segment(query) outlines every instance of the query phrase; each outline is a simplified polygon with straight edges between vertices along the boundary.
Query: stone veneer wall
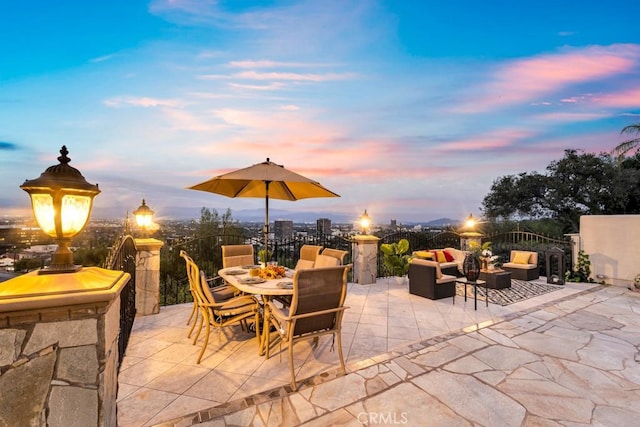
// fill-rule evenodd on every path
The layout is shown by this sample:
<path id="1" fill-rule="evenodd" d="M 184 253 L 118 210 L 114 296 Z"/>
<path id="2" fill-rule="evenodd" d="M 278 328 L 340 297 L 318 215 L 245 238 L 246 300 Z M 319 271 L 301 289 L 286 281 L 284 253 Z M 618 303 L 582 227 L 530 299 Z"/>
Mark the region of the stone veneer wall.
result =
<path id="1" fill-rule="evenodd" d="M 0 426 L 49 426 L 53 427 L 88 426 L 117 426 L 116 411 L 120 298 L 116 297 L 109 302 L 97 302 L 0 313 Z"/>

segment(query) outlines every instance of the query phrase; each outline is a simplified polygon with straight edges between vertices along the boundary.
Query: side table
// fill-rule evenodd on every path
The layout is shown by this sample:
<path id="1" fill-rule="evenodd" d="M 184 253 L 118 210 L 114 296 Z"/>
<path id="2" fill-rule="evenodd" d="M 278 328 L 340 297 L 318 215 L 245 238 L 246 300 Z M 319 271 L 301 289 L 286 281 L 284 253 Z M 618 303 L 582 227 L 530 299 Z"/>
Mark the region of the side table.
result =
<path id="1" fill-rule="evenodd" d="M 460 277 L 456 279 L 456 283 L 464 284 L 465 288 L 464 293 L 465 302 L 467 299 L 467 285 L 473 285 L 474 293 L 474 310 L 477 310 L 477 286 L 482 286 L 486 288 L 486 282 L 480 279 L 473 281 L 469 281 L 464 277 Z M 488 290 L 485 299 L 486 305 L 488 308 Z"/>

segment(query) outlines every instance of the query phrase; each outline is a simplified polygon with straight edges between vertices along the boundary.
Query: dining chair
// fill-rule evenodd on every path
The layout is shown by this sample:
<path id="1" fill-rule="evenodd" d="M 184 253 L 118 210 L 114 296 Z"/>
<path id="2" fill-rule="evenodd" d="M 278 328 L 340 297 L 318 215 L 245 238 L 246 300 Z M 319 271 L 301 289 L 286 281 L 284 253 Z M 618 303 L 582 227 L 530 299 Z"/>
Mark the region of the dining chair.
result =
<path id="1" fill-rule="evenodd" d="M 254 249 L 252 245 L 246 245 L 222 245 L 222 268 L 235 267 L 249 265 L 255 265 Z"/>
<path id="2" fill-rule="evenodd" d="M 300 250 L 300 256 L 295 267 L 295 271 L 296 270 L 307 268 L 313 268 L 316 259 L 323 247 L 314 245 L 303 245 Z"/>
<path id="3" fill-rule="evenodd" d="M 237 292 L 236 288 L 227 284 L 213 285 L 209 285 L 209 283 L 215 283 L 215 281 L 220 279 L 219 275 L 211 278 L 206 279 L 210 292 L 212 293 L 217 301 L 224 301 L 234 297 Z M 189 289 L 192 296 L 193 306 L 189 317 L 186 323 L 188 325 L 193 319 L 193 323 L 188 334 L 188 338 L 190 338 L 199 317 L 199 313 L 196 293 L 196 289 L 192 285 L 189 279 Z M 180 250 L 180 256 L 186 259 L 185 257 L 189 257 L 185 250 Z M 187 263 L 187 270 L 188 268 L 188 261 Z"/>
<path id="4" fill-rule="evenodd" d="M 281 307 L 270 300 L 266 305 L 265 322 L 265 328 L 273 325 L 282 342 L 288 342 L 288 350 L 292 389 L 297 391 L 293 353 L 294 342 L 312 338 L 317 346 L 319 336 L 330 334 L 337 339 L 338 352 L 342 373 L 346 374 L 341 341 L 341 326 L 344 310 L 348 308 L 344 304 L 347 288 L 347 274 L 352 265 L 303 269 L 296 272 L 293 281 L 293 295 L 290 307 Z M 266 331 L 266 358 L 269 358 L 270 336 L 272 332 Z"/>
<path id="5" fill-rule="evenodd" d="M 321 255 L 330 256 L 336 258 L 340 261 L 340 265 L 344 265 L 345 258 L 348 253 L 348 251 L 329 248 L 325 248 L 321 253 Z"/>
<path id="6" fill-rule="evenodd" d="M 205 335 L 201 351 L 197 361 L 199 365 L 208 344 L 211 326 L 215 327 L 220 331 L 225 327 L 238 322 L 244 330 L 249 331 L 247 319 L 253 317 L 256 327 L 256 335 L 259 340 L 259 309 L 258 301 L 252 296 L 246 295 L 233 297 L 224 301 L 218 301 L 208 287 L 205 275 L 191 258 L 182 250 L 180 254 L 187 262 L 187 273 L 190 285 L 194 289 L 198 308 L 200 313 L 198 330 L 192 344 L 196 345 L 203 326 L 205 326 Z M 198 322 L 194 322 L 193 329 Z"/>

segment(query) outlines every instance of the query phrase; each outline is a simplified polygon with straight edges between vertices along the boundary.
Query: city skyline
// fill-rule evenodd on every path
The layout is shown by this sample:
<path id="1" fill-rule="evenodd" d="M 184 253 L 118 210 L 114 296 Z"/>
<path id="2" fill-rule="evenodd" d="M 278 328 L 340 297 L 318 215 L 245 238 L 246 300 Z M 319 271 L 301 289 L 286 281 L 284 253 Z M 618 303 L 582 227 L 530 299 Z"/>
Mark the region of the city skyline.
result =
<path id="1" fill-rule="evenodd" d="M 497 177 L 525 172 L 542 172 L 549 163 L 563 157 L 565 148 L 607 153 L 626 138 L 619 130 L 640 120 L 640 37 L 636 24 L 640 3 L 617 0 L 606 2 L 541 1 L 528 5 L 502 0 L 486 4 L 472 1 L 442 2 L 271 0 L 238 2 L 177 0 L 115 1 L 8 2 L 0 7 L 0 21 L 5 41 L 0 47 L 0 215 L 30 214 L 29 196 L 18 187 L 56 163 L 62 144 L 68 147 L 72 165 L 103 192 L 95 198 L 95 211 L 122 217 L 134 210 L 144 197 L 160 221 L 177 209 L 209 208 L 232 213 L 264 208 L 264 200 L 231 198 L 185 189 L 214 176 L 262 162 L 266 158 L 317 181 L 342 197 L 291 202 L 271 200 L 269 209 L 345 216 L 355 222 L 366 208 L 376 223 L 428 221 L 440 218 L 463 219 L 471 213 L 478 215 L 482 200 Z"/>

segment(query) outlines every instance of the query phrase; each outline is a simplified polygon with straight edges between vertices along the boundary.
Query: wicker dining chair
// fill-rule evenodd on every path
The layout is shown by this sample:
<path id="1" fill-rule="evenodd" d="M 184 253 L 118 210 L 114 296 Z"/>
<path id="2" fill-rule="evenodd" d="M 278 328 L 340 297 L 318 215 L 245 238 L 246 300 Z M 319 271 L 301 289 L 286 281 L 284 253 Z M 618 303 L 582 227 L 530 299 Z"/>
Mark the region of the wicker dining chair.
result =
<path id="1" fill-rule="evenodd" d="M 246 320 L 253 317 L 257 326 L 259 321 L 259 305 L 255 297 L 247 295 L 233 297 L 224 301 L 217 301 L 214 293 L 210 291 L 204 274 L 193 260 L 182 250 L 180 255 L 185 259 L 187 266 L 187 273 L 190 285 L 195 291 L 195 295 L 200 313 L 198 330 L 194 338 L 193 343 L 195 345 L 200 335 L 203 325 L 205 326 L 205 335 L 201 351 L 198 357 L 197 363 L 199 364 L 207 347 L 209 339 L 211 326 L 215 327 L 220 331 L 225 327 L 239 322 L 245 331 L 250 331 Z M 256 335 L 259 340 L 259 328 L 256 326 Z M 197 322 L 194 322 L 193 328 Z"/>
<path id="2" fill-rule="evenodd" d="M 320 336 L 330 334 L 337 338 L 338 352 L 342 373 L 346 374 L 341 341 L 341 326 L 344 310 L 348 308 L 344 306 L 347 288 L 347 275 L 351 265 L 344 266 L 324 267 L 300 270 L 295 273 L 293 284 L 293 294 L 291 305 L 283 308 L 271 301 L 267 302 L 265 328 L 272 324 L 281 340 L 288 343 L 288 349 L 292 389 L 297 391 L 293 354 L 293 346 L 296 341 L 307 339 L 313 339 L 316 344 Z M 266 331 L 266 357 L 269 357 L 270 331 Z"/>
<path id="3" fill-rule="evenodd" d="M 340 265 L 344 265 L 345 258 L 348 253 L 348 251 L 329 248 L 325 248 L 321 253 L 321 255 L 330 256 L 336 258 L 340 261 Z"/>

